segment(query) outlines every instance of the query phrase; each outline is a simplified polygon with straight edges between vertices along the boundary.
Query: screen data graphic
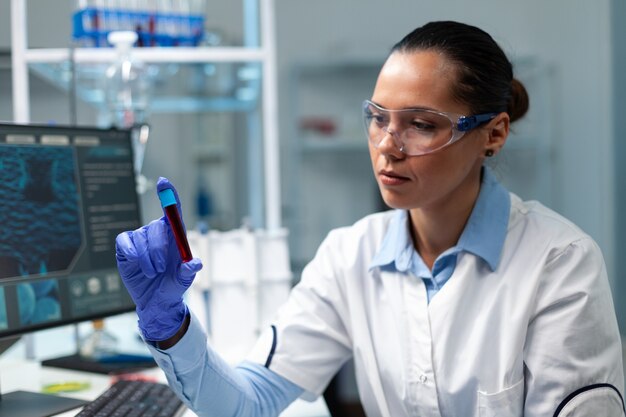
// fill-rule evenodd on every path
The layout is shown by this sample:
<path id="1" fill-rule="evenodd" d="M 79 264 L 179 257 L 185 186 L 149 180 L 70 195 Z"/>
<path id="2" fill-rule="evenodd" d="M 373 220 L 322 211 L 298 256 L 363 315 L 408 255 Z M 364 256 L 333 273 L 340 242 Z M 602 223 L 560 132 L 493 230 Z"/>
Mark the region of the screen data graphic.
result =
<path id="1" fill-rule="evenodd" d="M 140 226 L 138 199 L 136 192 L 130 137 L 128 131 L 0 124 L 0 256 L 0 337 L 57 325 L 106 316 L 130 310 L 134 307 L 117 273 L 114 247 L 117 234 Z"/>

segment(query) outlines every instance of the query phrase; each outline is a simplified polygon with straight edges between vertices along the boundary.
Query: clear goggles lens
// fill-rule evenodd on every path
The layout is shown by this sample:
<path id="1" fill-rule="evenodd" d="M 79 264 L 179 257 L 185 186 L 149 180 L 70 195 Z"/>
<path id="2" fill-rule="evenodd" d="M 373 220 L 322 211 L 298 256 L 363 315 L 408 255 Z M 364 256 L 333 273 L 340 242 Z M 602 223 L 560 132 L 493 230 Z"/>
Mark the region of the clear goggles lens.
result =
<path id="1" fill-rule="evenodd" d="M 366 133 L 373 146 L 377 148 L 387 135 L 391 135 L 395 143 L 403 153 L 413 156 L 431 153 L 457 141 L 468 131 L 487 121 L 491 120 L 497 113 L 492 113 L 467 117 L 461 115 L 424 109 L 387 110 L 367 100 L 363 104 L 363 117 Z"/>

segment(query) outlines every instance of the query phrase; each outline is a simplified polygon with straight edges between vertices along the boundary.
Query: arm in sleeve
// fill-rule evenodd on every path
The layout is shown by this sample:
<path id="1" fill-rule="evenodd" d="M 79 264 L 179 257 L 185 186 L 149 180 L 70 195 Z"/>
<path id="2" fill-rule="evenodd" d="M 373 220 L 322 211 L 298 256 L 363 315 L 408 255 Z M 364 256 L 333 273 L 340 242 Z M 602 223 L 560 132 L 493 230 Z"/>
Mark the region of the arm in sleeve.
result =
<path id="1" fill-rule="evenodd" d="M 234 368 L 225 363 L 207 344 L 206 337 L 193 314 L 189 327 L 185 335 L 171 349 L 161 350 L 148 346 L 157 363 L 164 371 L 170 386 L 190 409 L 200 416 L 276 416 L 292 402 L 302 394 L 303 389 L 261 365 L 245 362 Z"/>
<path id="2" fill-rule="evenodd" d="M 624 406 L 622 401 L 624 385 L 621 343 L 604 261 L 597 245 L 589 237 L 574 242 L 553 255 L 544 268 L 544 276 L 537 292 L 535 313 L 529 324 L 524 350 L 526 390 L 525 417 L 554 416 L 624 416 Z"/>

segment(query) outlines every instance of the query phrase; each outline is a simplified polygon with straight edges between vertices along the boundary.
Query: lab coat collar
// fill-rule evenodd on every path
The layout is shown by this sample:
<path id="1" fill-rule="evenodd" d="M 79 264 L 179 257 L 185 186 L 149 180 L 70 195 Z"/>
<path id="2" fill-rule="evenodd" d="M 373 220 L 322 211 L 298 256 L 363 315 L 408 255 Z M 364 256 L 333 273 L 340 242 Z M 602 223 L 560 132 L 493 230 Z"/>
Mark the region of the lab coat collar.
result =
<path id="1" fill-rule="evenodd" d="M 483 167 L 481 187 L 474 207 L 454 251 L 466 251 L 482 258 L 489 266 L 492 271 L 496 269 L 500 258 L 507 230 L 511 203 L 509 193 L 497 180 L 489 167 Z M 404 210 L 396 210 L 395 214 L 391 220 L 381 246 L 370 264 L 370 269 L 375 267 L 394 268 L 399 271 L 406 271 L 409 267 L 413 245 L 408 226 L 408 212 Z M 447 255 L 448 251 L 441 255 Z"/>

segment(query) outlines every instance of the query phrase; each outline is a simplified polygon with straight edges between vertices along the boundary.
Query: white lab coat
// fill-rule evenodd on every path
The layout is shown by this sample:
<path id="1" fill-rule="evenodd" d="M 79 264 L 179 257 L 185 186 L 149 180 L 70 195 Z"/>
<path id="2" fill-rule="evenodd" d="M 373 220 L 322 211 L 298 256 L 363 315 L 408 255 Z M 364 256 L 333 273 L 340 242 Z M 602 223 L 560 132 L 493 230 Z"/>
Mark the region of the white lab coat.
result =
<path id="1" fill-rule="evenodd" d="M 323 243 L 274 323 L 275 331 L 266 331 L 248 359 L 264 364 L 272 351 L 269 368 L 304 388 L 310 394 L 319 395 L 343 363 L 353 356 L 361 401 L 368 417 L 435 416 L 460 417 L 623 416 L 622 396 L 624 385 L 621 344 L 603 257 L 595 242 L 569 221 L 536 202 L 524 202 L 511 193 L 511 208 L 508 229 L 498 266 L 493 272 L 481 258 L 466 252 L 459 253 L 455 272 L 428 305 L 424 281 L 414 276 L 368 268 L 378 250 L 393 214 L 388 212 L 368 216 L 351 227 L 333 230 Z"/>

